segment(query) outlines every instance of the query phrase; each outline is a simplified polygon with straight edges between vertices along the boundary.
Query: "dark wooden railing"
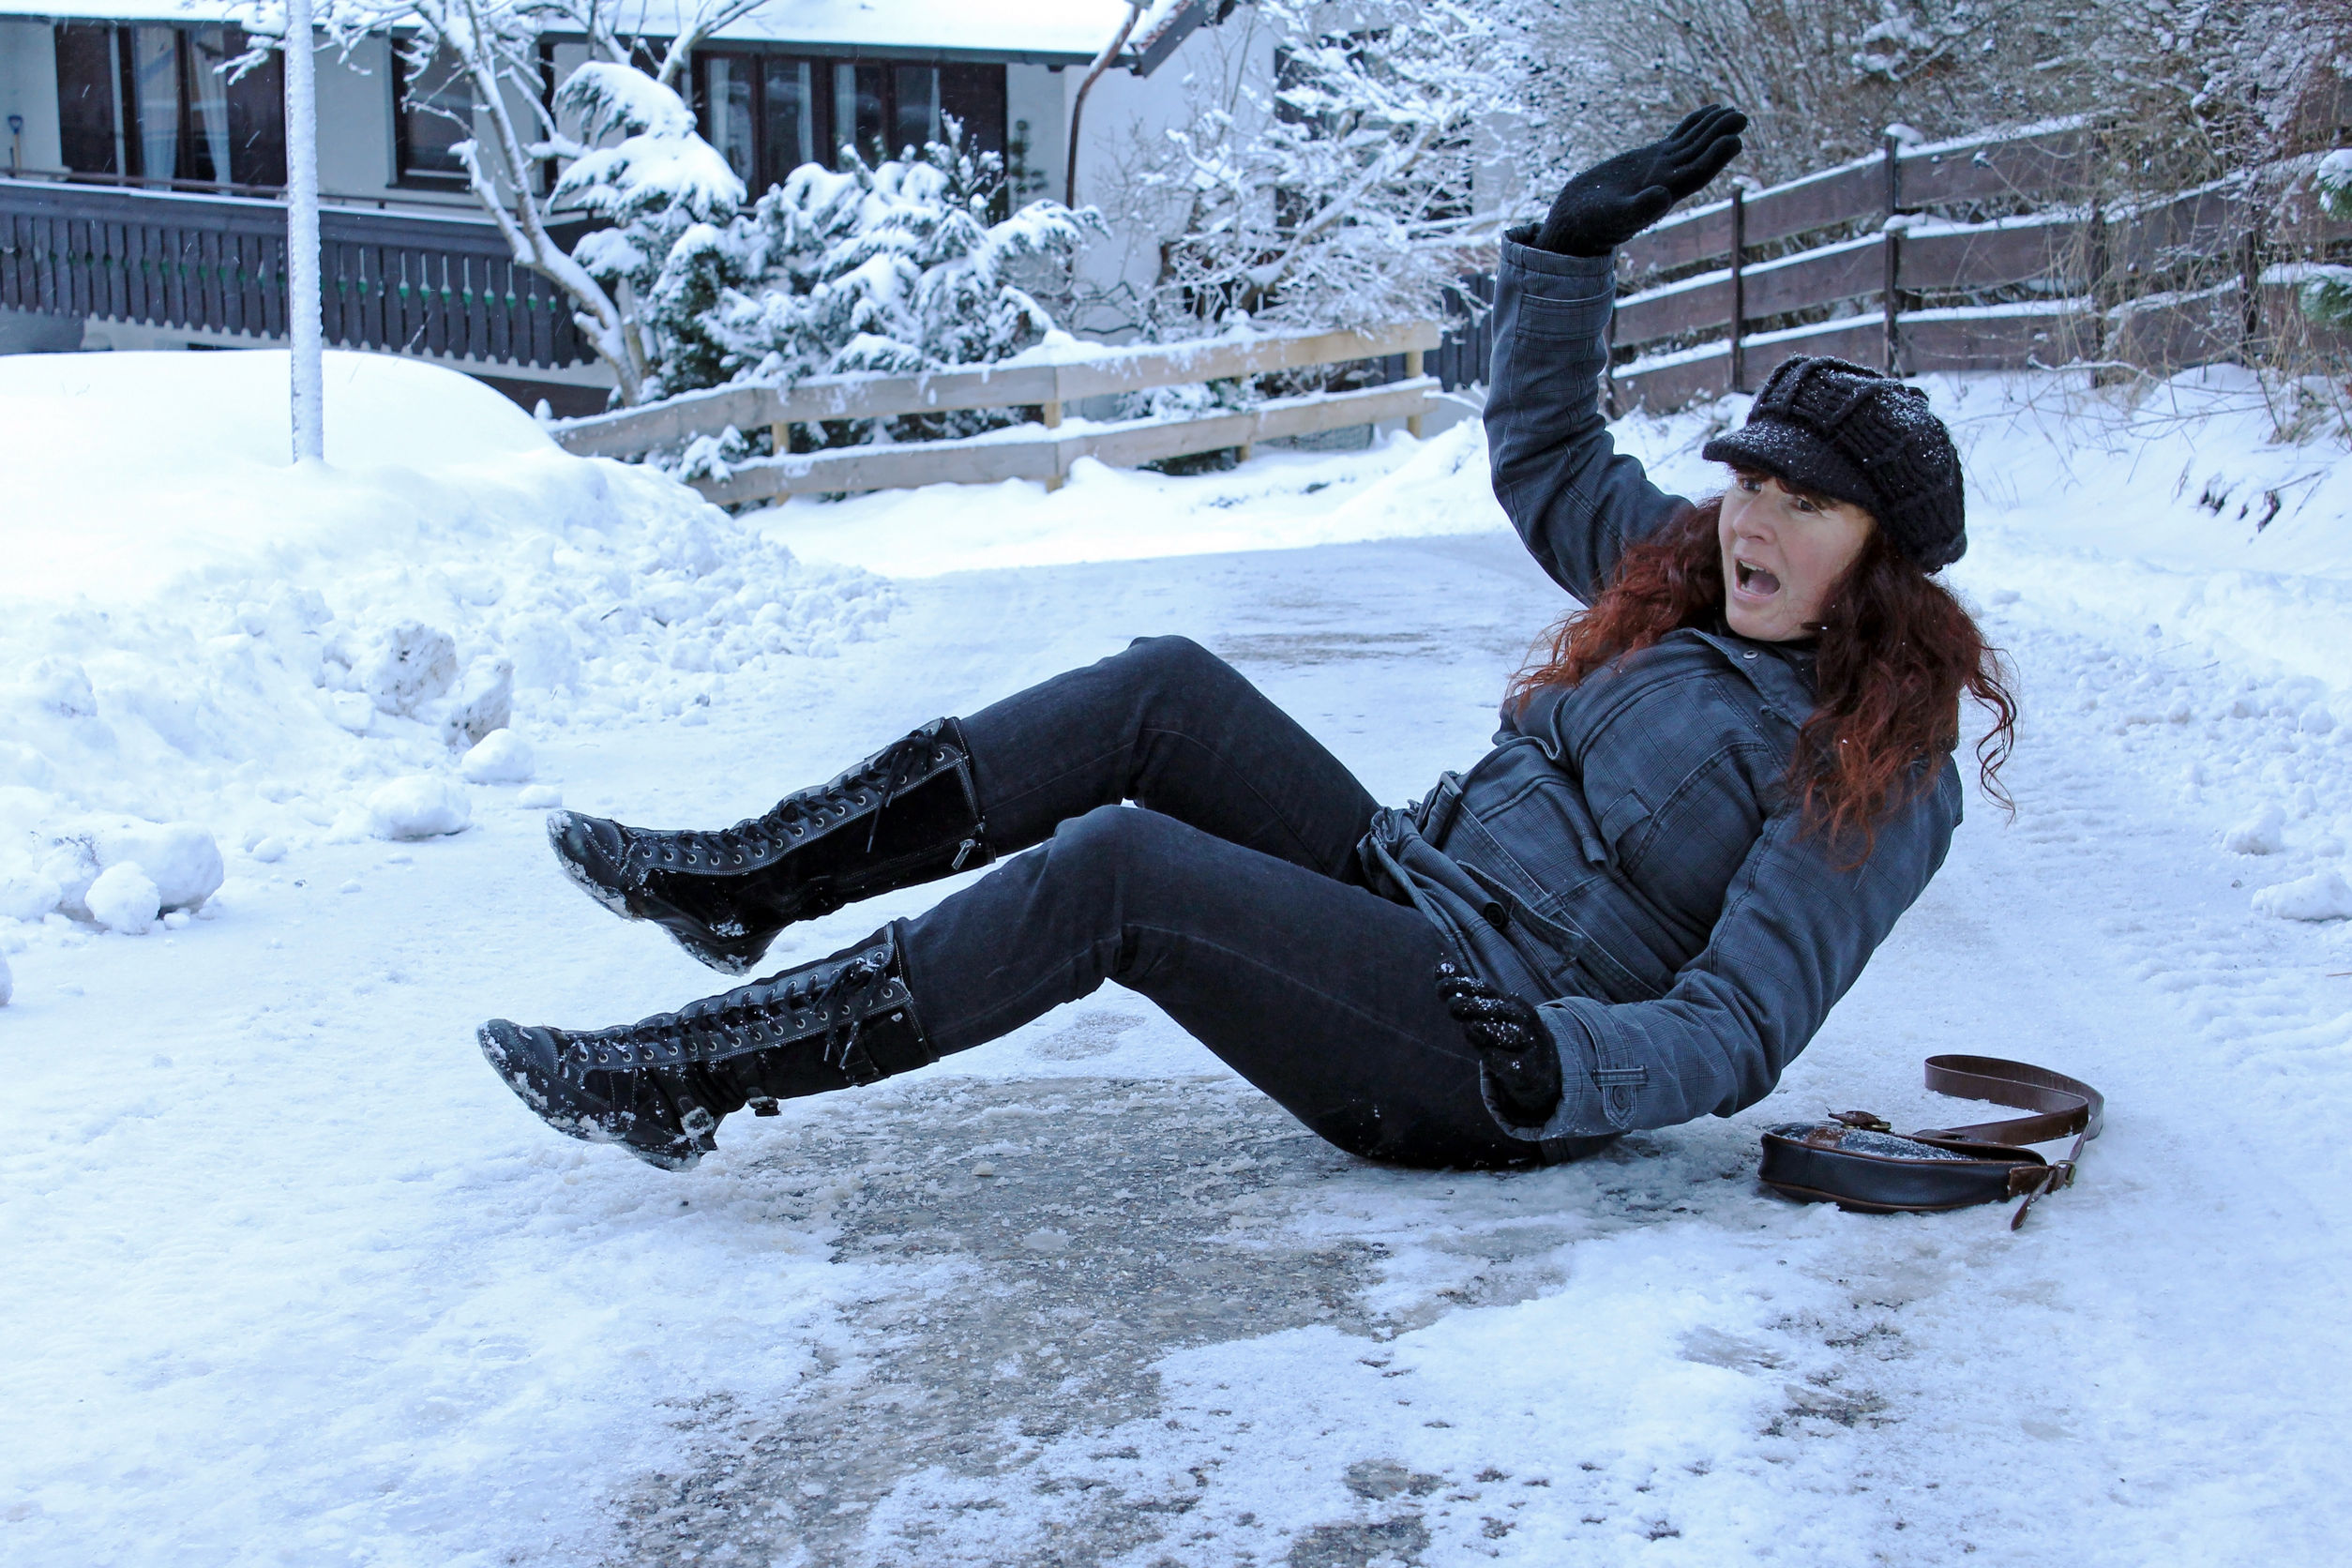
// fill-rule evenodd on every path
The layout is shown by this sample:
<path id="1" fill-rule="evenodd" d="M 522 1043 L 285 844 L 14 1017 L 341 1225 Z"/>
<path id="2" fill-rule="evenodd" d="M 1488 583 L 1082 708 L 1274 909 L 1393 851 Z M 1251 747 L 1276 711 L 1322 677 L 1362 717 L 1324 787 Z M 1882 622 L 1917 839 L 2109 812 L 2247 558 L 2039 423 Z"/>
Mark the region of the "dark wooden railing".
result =
<path id="1" fill-rule="evenodd" d="M 1620 251 L 1619 299 L 1612 325 L 1614 405 L 1666 409 L 1731 390 L 1752 390 L 1787 356 L 1827 354 L 1902 373 L 2093 362 L 2165 369 L 2223 358 L 2288 358 L 2326 338 L 2303 322 L 2271 264 L 2330 259 L 2352 246 L 2352 226 L 2326 219 L 2310 200 L 2280 206 L 2281 171 L 2260 171 L 2193 191 L 2103 206 L 2099 141 L 2089 125 L 2070 123 L 1924 146 L 1886 143 L 1879 155 L 1680 213 Z M 1492 331 L 1482 309 L 1465 308 L 1430 362 L 1448 386 L 1484 379 Z M 1466 301 L 1492 299 L 1490 275 L 1465 280 Z"/>
<path id="2" fill-rule="evenodd" d="M 285 337 L 285 208 L 272 200 L 105 188 L 0 177 L 0 306 L 60 315 L 105 319 L 268 340 Z M 593 360 L 564 297 L 549 281 L 517 264 L 493 227 L 479 218 L 328 208 L 321 213 L 324 336 L 330 345 L 464 358 L 498 365 L 561 368 Z"/>

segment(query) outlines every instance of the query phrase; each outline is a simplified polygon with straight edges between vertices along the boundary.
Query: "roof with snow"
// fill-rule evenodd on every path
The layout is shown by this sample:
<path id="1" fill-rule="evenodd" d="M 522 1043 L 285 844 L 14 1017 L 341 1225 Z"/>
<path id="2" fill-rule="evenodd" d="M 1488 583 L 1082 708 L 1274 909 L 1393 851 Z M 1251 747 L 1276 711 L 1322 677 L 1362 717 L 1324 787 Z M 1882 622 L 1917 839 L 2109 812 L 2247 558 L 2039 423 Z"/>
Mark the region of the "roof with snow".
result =
<path id="1" fill-rule="evenodd" d="M 958 56 L 1066 65 L 1090 61 L 1113 38 L 1129 9 L 1127 0 L 770 0 L 716 36 L 723 41 L 799 45 L 820 53 L 893 56 Z M 243 21 L 253 13 L 250 0 L 0 0 L 0 15 L 86 20 L 210 23 Z M 1119 62 L 1148 74 L 1195 28 L 1218 17 L 1221 0 L 1150 0 Z M 669 36 L 693 7 L 679 0 L 639 0 L 623 8 L 618 29 L 625 34 Z"/>

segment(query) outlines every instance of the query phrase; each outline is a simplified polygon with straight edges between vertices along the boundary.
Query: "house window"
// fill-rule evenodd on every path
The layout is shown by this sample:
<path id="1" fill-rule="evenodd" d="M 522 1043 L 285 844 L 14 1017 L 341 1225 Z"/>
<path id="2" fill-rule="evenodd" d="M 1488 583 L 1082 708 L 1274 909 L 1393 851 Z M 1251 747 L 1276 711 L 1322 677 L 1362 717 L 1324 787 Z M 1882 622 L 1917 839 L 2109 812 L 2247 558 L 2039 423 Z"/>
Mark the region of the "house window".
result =
<path id="1" fill-rule="evenodd" d="M 973 152 L 1007 153 L 1007 84 L 1005 68 L 1000 65 L 947 65 L 937 68 L 939 116 L 943 120 L 952 118 L 962 126 L 966 146 Z"/>
<path id="2" fill-rule="evenodd" d="M 62 160 L 68 171 L 94 175 L 123 175 L 128 172 L 120 97 L 119 29 L 110 25 L 65 23 L 55 29 Z"/>
<path id="3" fill-rule="evenodd" d="M 810 161 L 824 161 L 818 128 L 818 99 L 815 67 L 810 61 L 771 56 L 762 60 L 762 133 L 758 190 L 780 183 L 792 170 Z"/>
<path id="4" fill-rule="evenodd" d="M 286 181 L 281 63 L 276 54 L 233 80 L 220 70 L 249 49 L 243 30 L 230 26 L 106 25 L 60 24 L 55 32 L 62 157 L 69 173 L 148 182 L 278 188 Z"/>
<path id="5" fill-rule="evenodd" d="M 474 96 L 471 83 L 451 53 L 443 50 L 421 63 L 414 59 L 411 46 L 394 49 L 392 78 L 395 109 L 397 181 L 404 187 L 450 189 L 465 188 L 469 175 L 455 147 L 474 138 Z"/>
<path id="6" fill-rule="evenodd" d="M 1006 144 L 1005 70 L 1002 65 L 914 66 L 807 59 L 782 55 L 730 53 L 698 55 L 699 107 L 705 137 L 755 194 L 782 181 L 805 163 L 837 164 L 841 146 L 850 144 L 871 164 L 938 139 L 946 116 L 961 121 L 972 149 L 1003 153 Z"/>

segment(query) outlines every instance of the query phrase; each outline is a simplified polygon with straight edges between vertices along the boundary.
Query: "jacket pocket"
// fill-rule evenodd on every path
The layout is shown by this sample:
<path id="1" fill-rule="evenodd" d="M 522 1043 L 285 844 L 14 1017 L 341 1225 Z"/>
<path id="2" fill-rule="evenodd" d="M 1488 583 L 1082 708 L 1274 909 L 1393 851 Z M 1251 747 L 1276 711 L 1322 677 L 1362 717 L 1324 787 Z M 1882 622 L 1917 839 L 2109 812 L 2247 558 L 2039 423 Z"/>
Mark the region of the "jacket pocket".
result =
<path id="1" fill-rule="evenodd" d="M 1526 339 L 1553 341 L 1589 341 L 1597 337 L 1599 330 L 1593 300 L 1560 301 L 1522 291 L 1516 298 L 1515 336 Z"/>
<path id="2" fill-rule="evenodd" d="M 1600 836 L 1608 849 L 1613 863 L 1621 869 L 1630 868 L 1646 847 L 1653 814 L 1651 807 L 1636 789 L 1627 786 L 1599 810 L 1597 824 Z"/>

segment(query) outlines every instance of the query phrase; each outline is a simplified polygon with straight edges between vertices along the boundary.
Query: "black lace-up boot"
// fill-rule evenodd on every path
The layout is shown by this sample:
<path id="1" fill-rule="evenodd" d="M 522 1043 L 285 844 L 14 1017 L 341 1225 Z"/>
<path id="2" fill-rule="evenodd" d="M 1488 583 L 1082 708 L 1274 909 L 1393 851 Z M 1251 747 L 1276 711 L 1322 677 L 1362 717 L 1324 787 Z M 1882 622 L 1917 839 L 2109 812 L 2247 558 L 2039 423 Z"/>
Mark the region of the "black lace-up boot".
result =
<path id="1" fill-rule="evenodd" d="M 914 1008 L 893 930 L 886 927 L 857 947 L 629 1026 L 582 1032 L 489 1021 L 476 1033 L 483 1054 L 528 1107 L 557 1130 L 590 1142 L 618 1142 L 643 1160 L 667 1169 L 686 1169 L 714 1149 L 718 1119 L 747 1105 L 759 1115 L 776 1114 L 778 1101 L 869 1082 L 936 1061 Z"/>
<path id="2" fill-rule="evenodd" d="M 784 926 L 829 912 L 857 899 L 986 864 L 991 859 L 961 730 L 956 719 L 943 717 L 887 746 L 825 785 L 791 794 L 763 815 L 716 831 L 653 831 L 565 811 L 549 817 L 549 838 L 567 875 L 599 902 L 626 918 L 655 920 L 696 958 L 727 973 L 746 973 Z"/>

